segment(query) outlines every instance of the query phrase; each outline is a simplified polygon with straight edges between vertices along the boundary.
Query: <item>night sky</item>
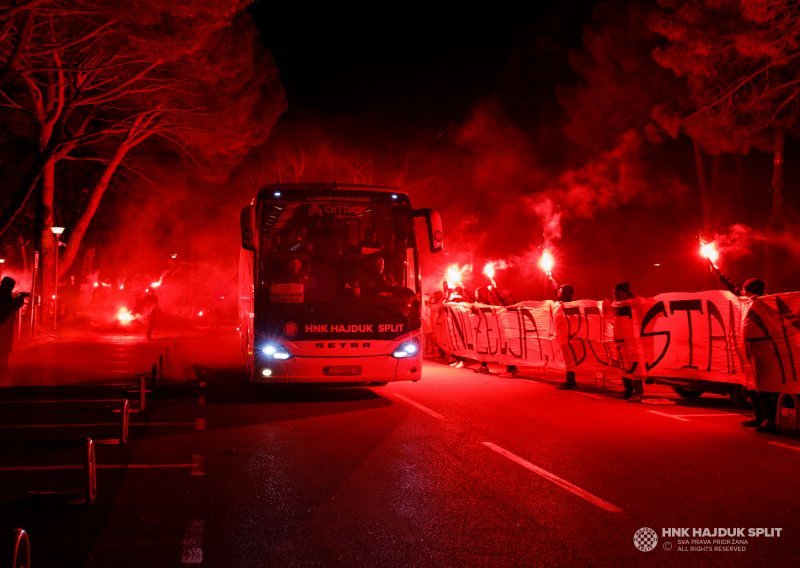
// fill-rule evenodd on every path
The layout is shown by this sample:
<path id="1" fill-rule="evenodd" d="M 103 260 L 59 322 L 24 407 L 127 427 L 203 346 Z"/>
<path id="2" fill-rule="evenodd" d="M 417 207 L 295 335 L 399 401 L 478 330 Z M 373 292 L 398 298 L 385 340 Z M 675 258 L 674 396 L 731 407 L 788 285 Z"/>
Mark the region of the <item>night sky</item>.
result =
<path id="1" fill-rule="evenodd" d="M 375 112 L 396 116 L 400 120 L 426 121 L 433 126 L 463 118 L 477 99 L 514 87 L 520 76 L 510 76 L 514 49 L 534 42 L 533 50 L 527 52 L 528 62 L 536 68 L 536 84 L 528 101 L 531 108 L 554 101 L 554 85 L 571 74 L 566 59 L 567 49 L 579 46 L 582 24 L 590 17 L 592 3 L 583 1 L 544 7 L 531 2 L 507 3 L 484 2 L 448 6 L 409 2 L 319 5 L 300 2 L 257 2 L 251 10 L 263 33 L 262 39 L 273 52 L 289 101 L 289 114 L 312 112 L 354 115 Z"/>

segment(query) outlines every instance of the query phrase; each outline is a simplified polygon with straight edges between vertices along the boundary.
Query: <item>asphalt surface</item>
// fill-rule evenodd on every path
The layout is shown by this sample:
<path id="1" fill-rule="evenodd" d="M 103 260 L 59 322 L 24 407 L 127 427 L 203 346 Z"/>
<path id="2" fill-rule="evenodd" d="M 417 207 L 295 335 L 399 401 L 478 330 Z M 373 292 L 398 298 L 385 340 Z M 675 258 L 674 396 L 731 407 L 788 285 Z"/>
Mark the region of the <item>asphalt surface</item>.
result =
<path id="1" fill-rule="evenodd" d="M 73 334 L 26 347 L 12 360 L 15 382 L 0 391 L 0 536 L 22 526 L 30 535 L 34 566 L 545 566 L 794 566 L 800 555 L 800 475 L 800 438 L 758 433 L 739 424 L 751 414 L 714 395 L 687 404 L 665 387 L 647 385 L 644 405 L 621 401 L 618 382 L 580 378 L 578 391 L 557 391 L 558 375 L 538 376 L 526 370 L 517 378 L 478 374 L 427 360 L 422 381 L 365 389 L 343 388 L 268 392 L 248 386 L 233 330 L 198 330 L 149 342 L 130 336 Z M 85 437 L 97 439 L 97 497 L 93 505 L 80 504 L 84 489 Z M 128 443 L 119 445 L 121 399 L 134 411 L 138 405 L 138 373 L 147 375 L 146 410 L 131 413 Z M 691 536 L 693 529 L 744 528 L 744 537 Z M 647 526 L 658 540 L 638 538 L 639 545 L 654 544 L 654 550 L 640 551 L 633 536 Z M 153 384 L 148 372 L 161 354 L 164 371 Z M 749 536 L 749 528 L 781 529 L 779 536 Z M 666 537 L 664 529 L 687 529 L 688 537 Z"/>

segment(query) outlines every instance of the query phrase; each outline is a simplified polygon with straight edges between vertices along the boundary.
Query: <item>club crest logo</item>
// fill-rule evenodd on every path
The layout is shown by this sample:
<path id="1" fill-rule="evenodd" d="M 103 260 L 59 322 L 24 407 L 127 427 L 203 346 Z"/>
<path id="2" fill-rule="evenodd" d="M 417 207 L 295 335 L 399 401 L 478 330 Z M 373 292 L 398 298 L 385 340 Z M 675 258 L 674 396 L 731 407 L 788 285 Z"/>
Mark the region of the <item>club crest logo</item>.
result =
<path id="1" fill-rule="evenodd" d="M 636 531 L 633 538 L 634 547 L 643 552 L 648 552 L 653 550 L 657 546 L 658 540 L 657 534 L 652 528 L 644 527 Z"/>
<path id="2" fill-rule="evenodd" d="M 283 325 L 283 332 L 284 336 L 288 338 L 292 338 L 296 336 L 299 331 L 299 325 L 295 322 L 288 322 Z"/>

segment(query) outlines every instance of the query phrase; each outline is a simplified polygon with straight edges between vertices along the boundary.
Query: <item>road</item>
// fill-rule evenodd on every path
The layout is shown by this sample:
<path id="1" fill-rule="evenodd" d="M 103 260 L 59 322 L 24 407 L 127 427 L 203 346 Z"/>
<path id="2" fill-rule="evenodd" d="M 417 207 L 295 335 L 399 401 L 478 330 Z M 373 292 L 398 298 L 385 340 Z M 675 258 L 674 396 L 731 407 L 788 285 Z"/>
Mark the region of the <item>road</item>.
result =
<path id="1" fill-rule="evenodd" d="M 59 348 L 71 352 L 75 376 L 55 388 L 43 387 L 35 371 L 54 380 L 43 355 L 17 358 L 17 370 L 27 369 L 27 386 L 0 390 L 0 441 L 7 450 L 0 459 L 0 535 L 19 525 L 29 531 L 36 566 L 582 566 L 790 566 L 800 557 L 799 477 L 800 441 L 795 436 L 760 434 L 739 424 L 750 415 L 718 396 L 686 404 L 664 387 L 648 386 L 645 404 L 628 404 L 619 398 L 619 389 L 583 378 L 577 391 L 557 391 L 558 376 L 541 377 L 527 371 L 515 378 L 479 374 L 427 361 L 423 381 L 363 389 L 318 389 L 265 393 L 248 386 L 233 331 L 207 331 L 154 343 L 136 342 L 123 356 L 144 371 L 159 351 L 173 348 L 164 379 L 160 378 L 144 412 L 132 414 L 128 444 L 97 446 L 97 500 L 91 507 L 31 496 L 29 490 L 80 487 L 79 470 L 26 470 L 22 467 L 80 464 L 84 428 L 97 438 L 116 436 L 116 402 L 35 403 L 31 400 L 123 398 L 83 368 L 119 348 L 116 338 L 80 338 L 39 347 L 60 360 Z M 640 551 L 633 536 L 647 526 L 657 537 L 654 550 Z M 722 538 L 692 536 L 692 530 L 743 529 L 744 535 Z M 749 529 L 772 528 L 772 536 L 749 536 Z M 68 386 L 84 374 L 92 377 L 88 386 Z M 33 426 L 64 422 L 76 426 L 47 429 Z M 666 537 L 665 529 L 685 529 L 683 537 Z M 691 549 L 716 546 L 740 549 L 700 551 Z"/>

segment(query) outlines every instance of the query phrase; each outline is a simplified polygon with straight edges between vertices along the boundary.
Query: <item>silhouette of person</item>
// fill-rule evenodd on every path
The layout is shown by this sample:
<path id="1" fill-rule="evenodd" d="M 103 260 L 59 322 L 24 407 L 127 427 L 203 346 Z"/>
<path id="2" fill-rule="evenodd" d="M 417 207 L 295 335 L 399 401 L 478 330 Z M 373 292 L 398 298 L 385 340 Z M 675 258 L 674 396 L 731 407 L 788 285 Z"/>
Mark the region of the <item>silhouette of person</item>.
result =
<path id="1" fill-rule="evenodd" d="M 152 288 L 147 288 L 143 296 L 137 304 L 135 312 L 140 313 L 144 316 L 146 325 L 145 334 L 148 341 L 151 340 L 155 329 L 160 311 L 159 302 L 157 296 Z"/>
<path id="2" fill-rule="evenodd" d="M 304 268 L 302 260 L 298 257 L 292 257 L 288 264 L 287 271 L 283 279 L 285 284 L 286 283 L 306 284 L 309 280 L 308 272 Z"/>
<path id="3" fill-rule="evenodd" d="M 638 403 L 642 402 L 642 397 L 644 393 L 643 384 L 643 380 L 641 376 L 628 377 L 623 374 L 622 379 L 624 387 L 624 393 L 623 397 L 629 402 Z M 635 297 L 629 282 L 620 282 L 614 285 L 613 295 L 615 303 L 636 298 Z M 641 367 L 637 364 L 637 369 L 634 370 L 634 374 Z"/>
<path id="4" fill-rule="evenodd" d="M 392 276 L 385 271 L 385 261 L 381 255 L 377 255 L 370 263 L 366 277 L 364 280 L 364 284 L 368 287 L 393 286 L 397 286 L 397 283 Z"/>
<path id="5" fill-rule="evenodd" d="M 0 283 L 0 377 L 8 376 L 8 360 L 13 348 L 14 328 L 17 313 L 24 303 L 29 294 L 25 292 L 14 294 L 13 290 L 17 282 L 12 277 L 4 277 Z"/>
<path id="6" fill-rule="evenodd" d="M 565 381 L 560 385 L 557 388 L 561 390 L 571 390 L 577 388 L 576 375 L 571 364 L 572 360 L 570 350 L 562 345 L 562 351 L 564 354 L 564 358 L 566 365 Z M 565 284 L 560 286 L 557 292 L 557 302 L 569 302 L 573 301 L 574 288 L 569 284 Z"/>
<path id="7" fill-rule="evenodd" d="M 769 392 L 758 389 L 758 383 L 755 389 L 748 389 L 747 393 L 754 408 L 755 416 L 752 420 L 741 422 L 745 427 L 755 427 L 758 432 L 776 432 L 777 402 L 779 394 L 775 392 Z M 741 287 L 736 284 L 729 285 L 730 281 L 722 280 L 734 294 L 751 298 L 755 298 L 766 294 L 766 283 L 761 278 L 748 278 Z M 756 361 L 756 367 L 759 354 L 755 351 L 753 355 Z M 746 319 L 745 325 L 749 325 Z"/>
<path id="8" fill-rule="evenodd" d="M 365 230 L 365 236 L 363 240 L 358 243 L 358 252 L 361 254 L 367 254 L 379 252 L 383 249 L 382 244 L 378 239 L 377 232 L 374 228 L 370 227 Z"/>

